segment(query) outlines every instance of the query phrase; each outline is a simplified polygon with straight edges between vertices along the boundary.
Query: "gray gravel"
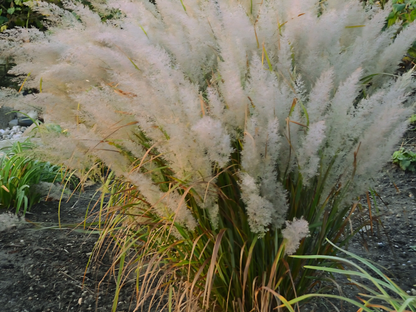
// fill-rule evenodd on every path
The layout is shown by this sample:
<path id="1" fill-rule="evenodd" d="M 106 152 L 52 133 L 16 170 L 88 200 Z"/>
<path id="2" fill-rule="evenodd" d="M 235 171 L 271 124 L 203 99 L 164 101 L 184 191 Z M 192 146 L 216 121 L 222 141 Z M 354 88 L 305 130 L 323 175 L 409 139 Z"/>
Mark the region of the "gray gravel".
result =
<path id="1" fill-rule="evenodd" d="M 3 140 L 16 140 L 22 137 L 23 134 L 27 127 L 21 126 L 14 126 L 12 127 L 8 127 L 4 129 L 0 129 L 0 141 Z"/>

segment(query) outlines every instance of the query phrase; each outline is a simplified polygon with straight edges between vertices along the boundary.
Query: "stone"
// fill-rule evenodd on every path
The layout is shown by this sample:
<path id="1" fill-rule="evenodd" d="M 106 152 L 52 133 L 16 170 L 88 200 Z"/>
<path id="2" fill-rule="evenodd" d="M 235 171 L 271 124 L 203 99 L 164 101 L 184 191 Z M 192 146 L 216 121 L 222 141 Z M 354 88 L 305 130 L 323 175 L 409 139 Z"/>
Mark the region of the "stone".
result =
<path id="1" fill-rule="evenodd" d="M 9 127 L 13 127 L 18 125 L 18 119 L 14 119 L 8 122 L 9 126 Z"/>
<path id="2" fill-rule="evenodd" d="M 4 106 L 0 107 L 0 129 L 4 129 L 8 127 L 9 126 L 9 122 L 15 118 L 17 114 L 13 113 L 9 113 L 13 111 L 13 109 L 8 107 L 2 107 Z"/>

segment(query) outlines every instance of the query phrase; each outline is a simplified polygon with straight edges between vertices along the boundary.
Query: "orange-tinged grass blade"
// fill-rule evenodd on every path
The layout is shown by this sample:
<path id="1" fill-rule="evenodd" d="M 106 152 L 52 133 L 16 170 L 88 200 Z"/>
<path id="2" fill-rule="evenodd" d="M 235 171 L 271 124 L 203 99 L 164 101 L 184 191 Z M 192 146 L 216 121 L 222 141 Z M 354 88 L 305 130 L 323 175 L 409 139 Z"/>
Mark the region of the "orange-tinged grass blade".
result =
<path id="1" fill-rule="evenodd" d="M 257 108 L 256 107 L 253 102 L 251 98 L 249 97 L 251 96 L 247 96 L 253 108 Z"/>
<path id="2" fill-rule="evenodd" d="M 246 284 L 248 276 L 248 273 L 252 257 L 254 247 L 258 239 L 256 235 L 249 249 L 249 251 L 247 257 L 246 263 L 243 276 L 243 283 L 242 290 L 243 294 L 242 299 L 242 304 L 244 307 L 245 299 L 245 292 Z"/>
<path id="3" fill-rule="evenodd" d="M 367 190 L 366 195 L 367 199 L 367 203 L 369 208 L 370 226 L 372 235 L 374 234 L 373 229 L 373 222 L 372 215 L 371 202 L 369 197 L 369 193 Z"/>
<path id="4" fill-rule="evenodd" d="M 281 244 L 279 248 L 278 252 L 272 265 L 271 272 L 270 271 L 269 281 L 267 286 L 271 289 L 273 285 L 272 285 L 275 278 L 275 276 L 280 258 L 283 251 L 284 244 Z"/>
<path id="5" fill-rule="evenodd" d="M 359 297 L 357 298 L 362 302 L 363 302 L 365 307 L 373 307 L 382 309 L 386 311 L 393 312 L 395 312 L 384 306 L 376 304 L 372 304 L 365 300 Z M 363 308 L 361 308 L 356 312 L 362 312 L 363 310 Z M 402 311 L 405 312 L 407 311 Z"/>
<path id="6" fill-rule="evenodd" d="M 365 27 L 365 25 L 354 25 L 352 26 L 345 26 L 346 29 L 353 28 L 358 28 Z"/>
<path id="7" fill-rule="evenodd" d="M 118 300 L 121 288 L 121 282 L 122 274 L 124 267 L 125 253 L 123 253 L 120 259 L 119 268 L 116 284 L 116 289 L 114 299 L 113 301 L 112 312 L 116 312 L 117 307 L 118 303 Z"/>
<path id="8" fill-rule="evenodd" d="M 114 92 L 118 94 L 118 95 L 127 96 L 128 98 L 132 98 L 137 97 L 137 94 L 132 93 L 130 92 L 124 91 L 120 89 L 114 89 Z"/>
<path id="9" fill-rule="evenodd" d="M 279 309 L 283 307 L 285 307 L 291 312 L 295 312 L 295 311 L 289 302 L 285 298 L 275 291 L 266 286 L 263 286 L 260 288 L 264 289 L 272 294 L 280 300 L 283 304 L 275 308 L 275 310 Z"/>
<path id="10" fill-rule="evenodd" d="M 157 144 L 158 146 L 158 142 L 154 143 L 150 148 L 148 148 L 146 152 L 142 158 L 139 165 L 134 169 L 139 170 L 142 166 L 144 161 L 151 151 Z"/>
<path id="11" fill-rule="evenodd" d="M 206 105 L 201 94 L 199 94 L 201 108 L 202 116 L 205 116 L 205 107 Z"/>
<path id="12" fill-rule="evenodd" d="M 118 110 L 114 110 L 114 112 L 122 115 L 128 115 L 132 116 L 135 114 L 133 113 L 127 112 Z"/>
<path id="13" fill-rule="evenodd" d="M 79 115 L 80 109 L 80 103 L 78 103 L 77 108 L 76 121 L 77 127 L 80 123 Z"/>
<path id="14" fill-rule="evenodd" d="M 199 269 L 197 273 L 194 278 L 193 282 L 192 282 L 189 294 L 189 295 L 191 298 L 196 284 L 203 271 L 203 270 L 208 263 L 209 261 L 209 259 L 206 259 L 202 265 Z M 193 312 L 189 310 L 190 306 L 188 306 L 188 311 L 191 312 Z"/>
<path id="15" fill-rule="evenodd" d="M 244 243 L 240 251 L 240 264 L 239 262 L 240 266 L 240 283 L 241 283 L 243 276 L 243 271 L 241 270 L 243 266 L 243 258 L 245 247 L 247 242 L 244 242 Z"/>
<path id="16" fill-rule="evenodd" d="M 113 131 L 106 136 L 93 147 L 89 149 L 86 153 L 86 154 L 91 152 L 93 150 L 99 145 L 102 143 L 104 143 L 109 137 L 120 129 L 124 128 L 125 127 L 138 124 L 138 122 L 136 121 L 134 121 L 118 127 Z"/>
<path id="17" fill-rule="evenodd" d="M 174 216 L 173 221 L 170 228 L 169 233 L 168 235 L 170 236 L 173 226 L 174 228 L 174 223 L 178 214 L 178 212 L 182 204 L 185 202 L 187 194 L 192 190 L 193 186 L 189 186 L 184 192 L 181 197 L 181 199 L 175 211 L 175 212 Z"/>
<path id="18" fill-rule="evenodd" d="M 284 265 L 287 271 L 286 271 L 289 276 L 293 289 L 293 291 L 296 299 L 297 297 L 296 288 L 295 283 L 292 276 L 288 262 L 283 259 L 282 260 Z M 300 312 L 300 310 L 299 303 L 296 303 L 297 308 L 299 312 Z"/>
<path id="19" fill-rule="evenodd" d="M 230 295 L 231 291 L 232 281 L 234 275 L 231 275 L 231 278 L 229 283 L 229 287 L 227 295 L 226 306 L 226 311 L 224 312 L 226 312 L 228 311 L 228 307 Z"/>
<path id="20" fill-rule="evenodd" d="M 206 278 L 206 285 L 203 298 L 203 306 L 207 308 L 209 307 L 209 301 L 212 288 L 212 284 L 213 280 L 214 270 L 219 249 L 220 247 L 221 241 L 225 233 L 226 229 L 222 229 L 217 236 L 213 250 L 211 261 Z"/>
<path id="21" fill-rule="evenodd" d="M 254 295 L 254 305 L 255 307 L 259 307 L 259 300 L 257 299 L 258 295 L 261 291 L 262 289 L 260 288 L 256 289 L 256 282 L 258 278 L 258 276 L 253 279 L 252 287 L 252 291 Z M 264 295 L 262 293 L 261 297 L 260 302 L 261 300 L 261 306 L 264 307 L 265 307 L 267 303 L 265 302 L 266 300 Z M 264 286 L 264 285 L 265 284 L 261 285 Z"/>
<path id="22" fill-rule="evenodd" d="M 61 206 L 62 201 L 65 189 L 66 189 L 69 182 L 71 178 L 75 173 L 76 171 L 74 170 L 70 175 L 64 185 L 62 191 L 61 196 L 59 200 L 58 209 L 58 220 L 59 228 L 61 228 L 61 220 L 60 216 Z"/>
<path id="23" fill-rule="evenodd" d="M 150 273 L 154 272 L 153 266 L 157 266 L 153 264 L 159 262 L 160 256 L 156 254 L 151 257 L 151 258 L 146 264 L 146 269 L 143 275 L 143 280 L 141 284 L 144 285 L 150 286 L 149 280 L 150 280 L 152 274 Z M 148 292 L 147 287 L 142 286 L 138 292 L 138 298 L 142 298 L 141 301 L 143 302 L 147 299 L 148 295 Z M 140 303 L 138 300 L 137 304 L 139 307 Z"/>
<path id="24" fill-rule="evenodd" d="M 254 31 L 256 39 L 257 44 L 257 48 L 259 48 L 260 47 L 257 33 L 255 24 L 254 26 Z"/>
<path id="25" fill-rule="evenodd" d="M 296 97 L 295 97 L 292 102 L 292 103 L 290 110 L 289 115 L 290 117 L 296 105 L 298 100 L 297 99 Z"/>
<path id="26" fill-rule="evenodd" d="M 0 186 L 7 192 L 10 193 L 9 189 L 5 186 L 3 185 Z"/>
<path id="27" fill-rule="evenodd" d="M 205 234 L 200 234 L 202 235 L 198 236 L 193 244 L 193 245 L 190 256 L 189 257 L 188 277 L 188 281 L 190 279 L 191 265 L 191 261 L 194 254 L 195 249 L 199 241 L 204 235 Z"/>
<path id="28" fill-rule="evenodd" d="M 289 119 L 288 121 L 292 123 L 296 124 L 300 126 L 305 127 L 307 128 L 308 126 L 295 121 Z"/>
<path id="29" fill-rule="evenodd" d="M 24 80 L 20 88 L 19 89 L 18 93 L 20 93 L 22 90 L 28 78 L 30 77 L 31 73 L 29 72 L 27 76 Z"/>

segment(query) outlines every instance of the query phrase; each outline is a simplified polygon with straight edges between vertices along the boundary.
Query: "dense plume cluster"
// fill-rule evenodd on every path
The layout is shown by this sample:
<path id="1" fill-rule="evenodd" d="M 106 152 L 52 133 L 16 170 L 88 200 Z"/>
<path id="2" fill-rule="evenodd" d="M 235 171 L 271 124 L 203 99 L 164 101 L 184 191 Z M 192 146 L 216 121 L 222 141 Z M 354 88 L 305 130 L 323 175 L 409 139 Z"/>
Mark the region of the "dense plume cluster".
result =
<path id="1" fill-rule="evenodd" d="M 61 125 L 64 133 L 43 133 L 46 144 L 42 150 L 48 157 L 72 167 L 88 166 L 86 154 L 99 158 L 117 174 L 130 180 L 162 216 L 175 215 L 175 219 L 192 230 L 197 224 L 182 197 L 175 189 L 164 190 L 158 185 L 157 175 L 149 174 L 154 170 L 153 157 L 163 157 L 176 178 L 199 193 L 199 205 L 208 210 L 214 224 L 218 211 L 218 193 L 214 187 L 218 171 L 234 164 L 231 160 L 237 144 L 241 145 L 240 184 L 251 230 L 261 236 L 270 229 L 282 228 L 286 221 L 287 199 L 283 178 L 286 173 L 301 175 L 306 188 L 322 172 L 331 166 L 322 198 L 323 202 L 334 186 L 344 186 L 355 173 L 355 183 L 349 185 L 349 199 L 359 194 L 373 175 L 390 157 L 392 148 L 406 128 L 405 120 L 410 115 L 409 92 L 415 85 L 410 73 L 397 77 L 393 75 L 405 51 L 416 38 L 416 25 L 412 24 L 396 35 L 398 27 L 383 29 L 388 11 L 373 7 L 363 7 L 359 1 L 272 0 L 266 1 L 158 0 L 156 6 L 146 1 L 110 0 L 106 2 L 92 1 L 97 11 L 105 12 L 115 8 L 121 12 L 120 18 L 102 22 L 99 15 L 80 5 L 65 1 L 65 9 L 38 1 L 29 2 L 34 9 L 48 16 L 48 31 L 43 33 L 36 29 L 12 29 L 1 34 L 0 57 L 12 57 L 17 64 L 11 71 L 18 75 L 31 73 L 26 86 L 43 89 L 36 97 L 17 97 L 12 91 L 2 90 L 1 100 L 7 105 L 38 108 L 45 121 Z M 372 77 L 371 84 L 363 84 L 361 79 L 372 74 L 379 74 Z M 139 141 L 144 136 L 151 145 L 144 147 Z"/>

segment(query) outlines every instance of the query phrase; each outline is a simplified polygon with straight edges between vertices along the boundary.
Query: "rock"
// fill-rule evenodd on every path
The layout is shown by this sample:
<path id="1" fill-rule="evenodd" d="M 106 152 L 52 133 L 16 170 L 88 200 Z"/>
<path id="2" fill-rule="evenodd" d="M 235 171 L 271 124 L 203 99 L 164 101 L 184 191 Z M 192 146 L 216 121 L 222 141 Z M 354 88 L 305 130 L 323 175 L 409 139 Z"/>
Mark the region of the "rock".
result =
<path id="1" fill-rule="evenodd" d="M 8 107 L 0 107 L 0 129 L 4 129 L 4 128 L 8 127 L 9 122 L 15 118 L 16 114 L 14 113 L 9 113 L 14 110 Z"/>
<path id="2" fill-rule="evenodd" d="M 19 118 L 18 120 L 18 124 L 21 126 L 29 126 L 33 124 L 33 123 L 32 119 L 28 118 L 24 117 L 26 118 Z"/>
<path id="3" fill-rule="evenodd" d="M 8 123 L 9 125 L 9 127 L 13 127 L 18 125 L 18 119 L 14 119 L 12 120 Z"/>
<path id="4" fill-rule="evenodd" d="M 15 228 L 25 224 L 25 220 L 24 218 L 20 218 L 17 216 L 13 214 L 9 213 L 2 213 L 4 214 L 0 214 L 0 232 L 4 231 L 11 228 Z"/>

